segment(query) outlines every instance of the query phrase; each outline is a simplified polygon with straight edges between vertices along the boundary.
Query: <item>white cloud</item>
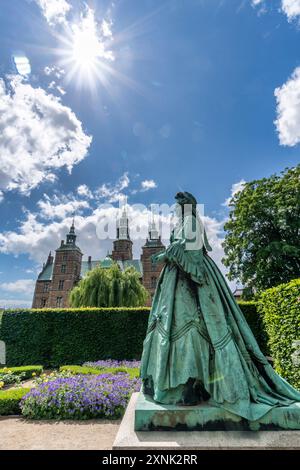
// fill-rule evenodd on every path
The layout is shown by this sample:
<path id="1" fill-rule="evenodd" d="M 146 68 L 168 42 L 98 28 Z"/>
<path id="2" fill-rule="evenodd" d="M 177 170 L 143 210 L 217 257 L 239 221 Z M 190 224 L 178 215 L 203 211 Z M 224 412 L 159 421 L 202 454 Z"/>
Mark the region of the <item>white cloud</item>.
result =
<path id="1" fill-rule="evenodd" d="M 81 184 L 83 185 L 78 186 L 77 190 L 77 194 L 80 196 L 90 198 L 94 197 L 92 192 L 88 187 L 86 184 Z"/>
<path id="2" fill-rule="evenodd" d="M 61 87 L 63 86 L 57 85 L 58 84 L 54 81 L 51 81 L 49 85 L 48 84 L 48 89 L 51 90 L 57 90 L 62 96 L 66 94 L 66 91 Z"/>
<path id="3" fill-rule="evenodd" d="M 30 308 L 32 303 L 32 300 L 20 299 L 0 299 L 0 309 L 19 308 Z"/>
<path id="4" fill-rule="evenodd" d="M 44 71 L 45 75 L 50 76 L 54 75 L 54 76 L 58 79 L 62 78 L 65 74 L 65 70 L 60 67 L 56 66 L 46 66 L 44 69 Z"/>
<path id="5" fill-rule="evenodd" d="M 81 123 L 69 107 L 63 105 L 58 97 L 48 93 L 41 88 L 34 88 L 29 84 L 24 83 L 20 77 L 11 77 L 5 85 L 4 80 L 0 79 L 0 190 L 17 190 L 23 193 L 28 193 L 42 182 L 47 180 L 53 182 L 55 178 L 55 171 L 62 167 L 66 167 L 70 173 L 73 167 L 86 157 L 92 138 L 84 133 Z"/>
<path id="6" fill-rule="evenodd" d="M 294 146 L 300 142 L 300 67 L 295 69 L 292 75 L 284 85 L 275 89 L 275 94 L 277 102 L 277 118 L 275 123 L 279 137 L 280 145 Z"/>
<path id="7" fill-rule="evenodd" d="M 107 45 L 112 39 L 111 23 L 103 19 L 101 26 L 98 23 L 95 15 L 95 11 L 87 5 L 85 5 L 85 9 L 81 14 L 80 20 L 69 25 L 72 32 L 71 42 L 72 48 L 72 55 L 74 55 L 76 60 L 83 63 L 87 66 L 93 64 L 95 65 L 98 59 L 105 59 L 109 61 L 114 61 L 115 57 L 112 50 L 107 50 Z"/>
<path id="8" fill-rule="evenodd" d="M 242 191 L 245 185 L 246 182 L 243 178 L 242 180 L 238 182 L 233 184 L 231 188 L 231 194 L 225 201 L 222 205 L 228 207 L 229 207 L 231 199 L 239 192 Z"/>
<path id="9" fill-rule="evenodd" d="M 52 26 L 57 24 L 61 24 L 66 22 L 66 17 L 70 10 L 72 6 L 65 0 L 34 0 L 40 8 L 44 17 L 48 23 Z"/>
<path id="10" fill-rule="evenodd" d="M 112 22 L 104 19 L 102 22 L 101 27 L 102 32 L 103 36 L 107 38 L 111 38 L 112 36 L 112 31 L 111 26 L 112 28 Z"/>
<path id="11" fill-rule="evenodd" d="M 44 199 L 40 200 L 37 204 L 40 209 L 40 217 L 47 219 L 53 219 L 57 218 L 59 219 L 63 219 L 73 213 L 79 213 L 81 209 L 88 209 L 90 204 L 86 201 L 76 200 L 74 197 L 71 201 L 66 197 L 62 197 L 62 201 L 57 195 L 51 198 L 45 194 Z"/>
<path id="12" fill-rule="evenodd" d="M 281 10 L 287 17 L 288 21 L 292 21 L 296 19 L 300 16 L 300 0 L 281 0 Z M 265 0 L 251 0 L 251 4 L 255 7 L 259 6 L 260 8 L 259 13 L 263 13 L 265 12 L 268 5 L 267 1 Z"/>
<path id="13" fill-rule="evenodd" d="M 106 198 L 107 202 L 112 203 L 125 200 L 126 196 L 121 192 L 125 189 L 128 188 L 130 181 L 127 171 L 119 179 L 115 185 L 108 184 L 104 184 L 96 190 L 95 195 L 98 198 L 102 199 Z"/>
<path id="14" fill-rule="evenodd" d="M 155 181 L 153 180 L 145 180 L 141 182 L 141 186 L 143 191 L 147 191 L 151 189 L 157 188 L 157 185 Z"/>
<path id="15" fill-rule="evenodd" d="M 7 292 L 18 293 L 28 293 L 29 298 L 32 294 L 34 289 L 35 284 L 35 280 L 31 279 L 22 279 L 11 282 L 0 283 L 0 289 Z"/>
<path id="16" fill-rule="evenodd" d="M 282 0 L 282 9 L 283 11 L 286 15 L 289 21 L 295 20 L 299 15 L 300 17 L 300 0 Z"/>

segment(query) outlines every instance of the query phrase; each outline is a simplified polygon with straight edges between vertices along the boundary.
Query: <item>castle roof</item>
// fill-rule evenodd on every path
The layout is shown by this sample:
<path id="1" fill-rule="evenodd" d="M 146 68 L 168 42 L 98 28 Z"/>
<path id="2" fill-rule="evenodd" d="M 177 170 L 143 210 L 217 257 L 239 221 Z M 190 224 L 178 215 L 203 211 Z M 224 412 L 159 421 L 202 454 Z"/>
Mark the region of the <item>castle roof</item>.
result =
<path id="1" fill-rule="evenodd" d="M 95 260 L 90 262 L 88 261 L 82 261 L 81 268 L 81 277 L 84 277 L 87 273 L 89 271 L 93 269 L 98 266 L 100 266 L 103 268 L 109 268 L 113 264 L 113 260 L 108 257 L 104 258 L 106 259 L 100 260 Z M 132 259 L 134 260 L 116 261 L 122 271 L 123 271 L 128 267 L 133 267 L 137 270 L 142 278 L 143 273 L 142 262 L 138 259 Z M 38 281 L 51 281 L 53 272 L 53 264 L 49 265 L 46 265 L 38 277 Z"/>

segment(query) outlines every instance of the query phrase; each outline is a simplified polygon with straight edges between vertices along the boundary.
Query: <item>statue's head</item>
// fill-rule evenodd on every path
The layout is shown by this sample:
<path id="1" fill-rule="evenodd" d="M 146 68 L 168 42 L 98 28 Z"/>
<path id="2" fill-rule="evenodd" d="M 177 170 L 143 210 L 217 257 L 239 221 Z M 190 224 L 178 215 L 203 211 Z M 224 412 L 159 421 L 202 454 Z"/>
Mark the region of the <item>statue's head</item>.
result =
<path id="1" fill-rule="evenodd" d="M 185 191 L 186 192 L 178 192 L 175 197 L 176 200 L 178 204 L 182 206 L 187 205 L 197 206 L 197 201 L 195 197 L 190 193 Z"/>

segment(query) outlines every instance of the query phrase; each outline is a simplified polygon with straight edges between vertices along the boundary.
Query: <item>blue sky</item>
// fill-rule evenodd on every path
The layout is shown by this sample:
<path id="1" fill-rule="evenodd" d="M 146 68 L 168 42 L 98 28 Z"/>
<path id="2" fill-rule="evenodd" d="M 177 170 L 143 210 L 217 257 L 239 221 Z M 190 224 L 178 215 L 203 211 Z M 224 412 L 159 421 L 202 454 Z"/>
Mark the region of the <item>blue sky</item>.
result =
<path id="1" fill-rule="evenodd" d="M 214 250 L 215 259 L 219 264 L 222 257 L 222 226 L 229 212 L 224 201 L 246 181 L 267 176 L 299 163 L 300 121 L 300 31 L 300 0 L 171 0 L 166 2 L 154 0 L 90 1 L 51 0 L 1 0 L 0 37 L 0 306 L 30 305 L 35 278 L 50 249 L 55 250 L 65 233 L 75 210 L 79 245 L 86 256 L 104 257 L 112 241 L 100 241 L 95 233 L 100 204 L 110 202 L 116 207 L 119 200 L 127 195 L 129 204 L 173 203 L 173 195 L 181 189 L 191 191 L 205 208 L 205 220 Z M 145 213 L 137 211 L 135 215 L 144 225 L 148 221 Z M 135 256 L 139 256 L 141 241 L 135 244 Z M 113 219 L 117 213 L 112 209 L 109 213 Z"/>

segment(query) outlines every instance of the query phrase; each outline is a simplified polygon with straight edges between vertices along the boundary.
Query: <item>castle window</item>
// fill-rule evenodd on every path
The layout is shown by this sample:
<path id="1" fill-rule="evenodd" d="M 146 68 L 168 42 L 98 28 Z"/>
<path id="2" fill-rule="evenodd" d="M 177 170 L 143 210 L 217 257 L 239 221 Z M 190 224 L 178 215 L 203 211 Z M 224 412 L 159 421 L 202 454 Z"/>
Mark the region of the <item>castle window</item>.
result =
<path id="1" fill-rule="evenodd" d="M 43 293 L 48 293 L 49 291 L 49 284 L 47 283 L 46 282 L 43 286 Z"/>
<path id="2" fill-rule="evenodd" d="M 157 263 L 155 261 L 151 261 L 151 269 L 152 271 L 156 271 L 157 269 Z"/>
<path id="3" fill-rule="evenodd" d="M 59 280 L 59 285 L 58 289 L 61 290 L 65 289 L 64 288 L 64 280 Z"/>
<path id="4" fill-rule="evenodd" d="M 65 254 L 63 256 L 63 261 L 67 261 L 68 256 L 69 255 Z"/>
<path id="5" fill-rule="evenodd" d="M 63 297 L 57 297 L 56 302 L 56 307 L 62 307 L 63 305 Z"/>
<path id="6" fill-rule="evenodd" d="M 61 273 L 66 273 L 66 266 L 67 265 L 63 264 L 61 266 Z"/>
<path id="7" fill-rule="evenodd" d="M 74 272 L 75 275 L 79 274 L 78 273 L 78 269 L 77 265 L 75 265 Z"/>
<path id="8" fill-rule="evenodd" d="M 43 308 L 47 305 L 46 304 L 47 299 L 43 298 L 41 300 L 41 308 Z"/>
<path id="9" fill-rule="evenodd" d="M 155 277 L 151 277 L 151 288 L 156 288 L 157 278 Z"/>

